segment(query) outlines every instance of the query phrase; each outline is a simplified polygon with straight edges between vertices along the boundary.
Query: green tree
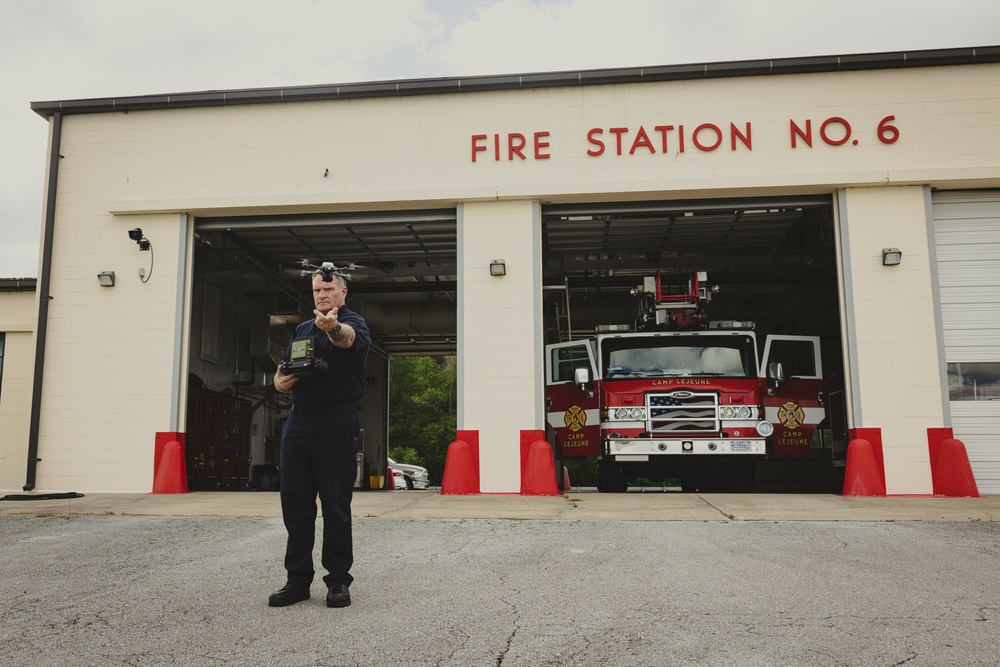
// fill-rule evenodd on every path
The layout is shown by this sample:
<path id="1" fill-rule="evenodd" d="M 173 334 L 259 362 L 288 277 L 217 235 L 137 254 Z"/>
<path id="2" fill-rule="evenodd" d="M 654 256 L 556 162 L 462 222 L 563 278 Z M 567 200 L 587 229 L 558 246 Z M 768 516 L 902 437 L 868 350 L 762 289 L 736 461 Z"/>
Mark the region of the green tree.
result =
<path id="1" fill-rule="evenodd" d="M 457 406 L 456 387 L 457 361 L 455 357 L 405 357 L 393 357 L 390 363 L 388 444 L 390 453 L 397 462 L 425 466 L 428 470 L 432 485 L 440 485 L 448 446 L 455 436 L 457 421 Z"/>
<path id="2" fill-rule="evenodd" d="M 422 466 L 427 467 L 423 457 L 416 449 L 410 447 L 397 447 L 389 446 L 388 451 L 389 457 L 398 463 Z"/>

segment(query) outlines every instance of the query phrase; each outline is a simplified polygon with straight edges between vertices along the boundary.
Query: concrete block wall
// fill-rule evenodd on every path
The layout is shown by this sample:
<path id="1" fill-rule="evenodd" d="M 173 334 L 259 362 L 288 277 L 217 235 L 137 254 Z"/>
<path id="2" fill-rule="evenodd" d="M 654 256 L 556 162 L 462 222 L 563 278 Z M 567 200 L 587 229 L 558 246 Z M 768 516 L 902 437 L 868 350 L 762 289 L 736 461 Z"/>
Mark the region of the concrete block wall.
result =
<path id="1" fill-rule="evenodd" d="M 11 492 L 20 492 L 25 482 L 30 410 L 34 364 L 34 340 L 37 311 L 37 297 L 34 291 L 0 293 L 2 304 L 0 311 L 0 330 L 4 335 L 3 361 L 0 371 L 0 491 Z"/>
<path id="2" fill-rule="evenodd" d="M 881 428 L 888 494 L 923 494 L 932 492 L 926 428 L 944 426 L 945 417 L 942 402 L 942 373 L 936 352 L 938 345 L 930 262 L 932 238 L 928 238 L 927 212 L 923 187 L 878 187 L 846 190 L 848 238 L 851 270 L 848 280 L 853 292 L 853 320 L 845 323 L 854 332 L 856 384 L 855 427 Z M 898 266 L 882 266 L 882 248 L 897 247 L 904 253 Z"/>
<path id="3" fill-rule="evenodd" d="M 112 217 L 86 204 L 66 204 L 58 221 L 53 250 L 46 351 L 42 396 L 36 489 L 75 491 L 148 492 L 152 487 L 155 432 L 177 430 L 169 423 L 175 374 L 174 351 L 177 289 L 181 216 L 174 214 Z M 153 250 L 143 252 L 128 236 L 129 228 L 141 227 Z M 117 283 L 112 287 L 99 286 L 97 273 L 113 269 Z M 66 175 L 67 187 L 84 193 L 89 186 L 81 173 L 80 181 Z M 145 268 L 147 280 L 144 284 L 138 275 L 138 268 Z M 68 193 L 67 200 L 85 197 Z"/>
<path id="4" fill-rule="evenodd" d="M 520 488 L 520 430 L 540 428 L 541 382 L 539 377 L 541 324 L 540 291 L 539 209 L 537 203 L 525 201 L 464 204 L 460 209 L 459 224 L 459 392 L 458 429 L 480 431 L 480 475 L 482 492 L 517 493 Z M 490 275 L 490 262 L 497 259 L 505 260 L 506 275 L 498 277 Z"/>

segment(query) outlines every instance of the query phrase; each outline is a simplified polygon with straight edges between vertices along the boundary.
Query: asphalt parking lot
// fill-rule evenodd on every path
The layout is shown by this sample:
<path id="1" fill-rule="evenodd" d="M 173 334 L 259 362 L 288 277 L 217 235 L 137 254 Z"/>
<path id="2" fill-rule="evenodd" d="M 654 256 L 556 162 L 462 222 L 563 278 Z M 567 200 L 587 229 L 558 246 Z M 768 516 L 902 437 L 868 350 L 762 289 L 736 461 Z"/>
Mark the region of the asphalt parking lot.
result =
<path id="1" fill-rule="evenodd" d="M 0 665 L 412 665 L 416 666 L 605 665 L 996 665 L 1000 648 L 1000 496 L 975 499 L 661 494 L 570 494 L 558 497 L 448 496 L 424 492 L 356 493 L 354 506 L 356 558 L 351 608 L 326 609 L 318 576 L 311 600 L 283 609 L 268 608 L 267 595 L 282 584 L 283 530 L 274 493 L 194 494 L 171 496 L 98 494 L 62 500 L 0 502 L 0 596 L 7 609 L 0 631 Z"/>

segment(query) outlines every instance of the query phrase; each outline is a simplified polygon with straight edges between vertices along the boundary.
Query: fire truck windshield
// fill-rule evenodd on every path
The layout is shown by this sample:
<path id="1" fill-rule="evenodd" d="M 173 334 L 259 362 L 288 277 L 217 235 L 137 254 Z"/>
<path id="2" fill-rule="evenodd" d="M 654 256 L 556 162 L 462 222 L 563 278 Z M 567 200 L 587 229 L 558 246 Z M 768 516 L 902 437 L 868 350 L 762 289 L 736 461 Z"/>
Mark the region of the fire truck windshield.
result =
<path id="1" fill-rule="evenodd" d="M 648 336 L 607 338 L 601 342 L 601 354 L 604 380 L 670 377 L 718 377 L 753 378 L 757 376 L 755 343 L 752 336 L 713 335 L 701 334 L 697 336 Z"/>

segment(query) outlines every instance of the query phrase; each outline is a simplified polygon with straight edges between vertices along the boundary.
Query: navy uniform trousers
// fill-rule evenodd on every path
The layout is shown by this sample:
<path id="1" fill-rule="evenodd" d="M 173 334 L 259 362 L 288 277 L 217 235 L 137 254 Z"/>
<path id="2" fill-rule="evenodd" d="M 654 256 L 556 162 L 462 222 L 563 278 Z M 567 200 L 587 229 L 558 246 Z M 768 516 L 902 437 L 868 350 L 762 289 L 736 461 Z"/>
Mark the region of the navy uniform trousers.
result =
<path id="1" fill-rule="evenodd" d="M 300 414 L 292 410 L 285 424 L 280 451 L 280 497 L 284 522 L 288 535 L 285 559 L 288 583 L 308 587 L 314 578 L 313 553 L 317 513 L 316 498 L 318 493 L 323 515 L 322 565 L 327 571 L 324 581 L 328 587 L 337 584 L 351 585 L 353 578 L 350 572 L 353 561 L 351 503 L 357 472 L 356 454 L 358 447 L 359 419 L 357 407 L 347 406 L 319 414 Z"/>

